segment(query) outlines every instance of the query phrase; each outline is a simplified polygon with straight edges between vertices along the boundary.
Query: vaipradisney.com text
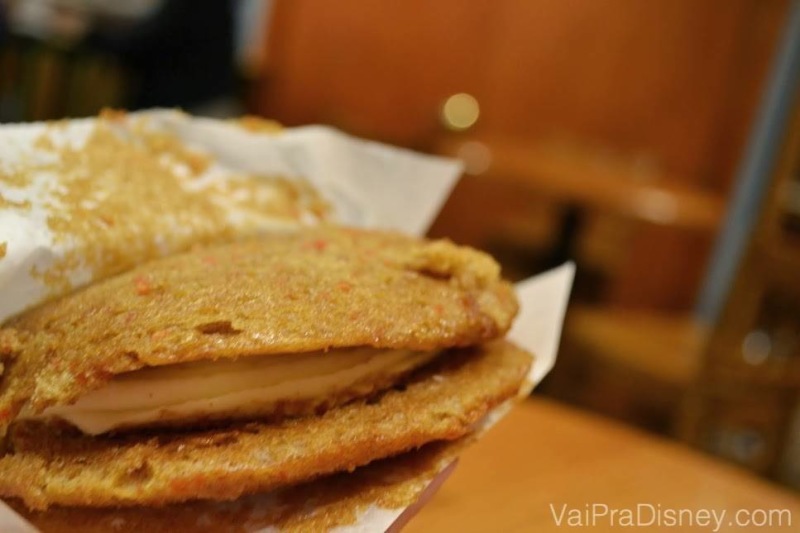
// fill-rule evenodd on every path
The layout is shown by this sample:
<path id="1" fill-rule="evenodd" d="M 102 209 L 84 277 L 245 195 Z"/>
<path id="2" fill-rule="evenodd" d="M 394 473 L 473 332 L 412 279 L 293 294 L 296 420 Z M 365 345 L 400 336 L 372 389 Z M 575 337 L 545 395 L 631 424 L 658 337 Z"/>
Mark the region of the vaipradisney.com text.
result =
<path id="1" fill-rule="evenodd" d="M 647 527 L 694 527 L 707 528 L 713 532 L 718 532 L 724 527 L 749 527 L 790 528 L 794 526 L 792 512 L 788 509 L 739 509 L 735 510 L 699 508 L 680 508 L 651 503 L 641 503 L 628 507 L 617 507 L 604 503 L 595 502 L 577 506 L 554 503 L 549 504 L 551 515 L 555 526 L 567 528 L 616 527 L 624 528 Z"/>

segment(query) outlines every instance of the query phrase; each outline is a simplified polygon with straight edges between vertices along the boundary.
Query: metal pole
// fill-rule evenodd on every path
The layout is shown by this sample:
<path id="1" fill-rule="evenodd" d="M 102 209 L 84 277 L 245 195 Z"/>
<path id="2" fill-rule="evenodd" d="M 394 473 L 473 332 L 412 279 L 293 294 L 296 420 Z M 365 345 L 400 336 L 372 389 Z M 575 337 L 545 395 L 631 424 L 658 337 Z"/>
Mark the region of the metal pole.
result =
<path id="1" fill-rule="evenodd" d="M 800 90 L 800 0 L 793 0 L 789 7 L 789 16 L 753 129 L 736 180 L 736 184 L 723 229 L 718 237 L 695 312 L 698 319 L 710 324 L 715 323 L 723 307 L 738 270 L 747 245 L 758 218 L 788 123 L 790 113 Z"/>

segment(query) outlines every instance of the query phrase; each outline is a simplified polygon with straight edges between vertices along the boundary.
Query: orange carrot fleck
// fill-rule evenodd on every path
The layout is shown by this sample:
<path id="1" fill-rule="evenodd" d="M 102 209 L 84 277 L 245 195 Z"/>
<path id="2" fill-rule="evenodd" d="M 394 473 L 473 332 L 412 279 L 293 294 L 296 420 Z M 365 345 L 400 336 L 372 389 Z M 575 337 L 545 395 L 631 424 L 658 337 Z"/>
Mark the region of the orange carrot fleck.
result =
<path id="1" fill-rule="evenodd" d="M 141 276 L 137 276 L 134 280 L 135 290 L 138 295 L 146 295 L 150 293 L 152 289 L 152 286 L 148 278 Z"/>
<path id="2" fill-rule="evenodd" d="M 318 239 L 304 244 L 302 247 L 308 249 L 313 249 L 319 251 L 325 250 L 328 244 L 324 239 Z"/>
<path id="3" fill-rule="evenodd" d="M 350 283 L 345 281 L 343 281 L 338 284 L 339 289 L 344 292 L 349 292 L 353 287 L 354 286 Z"/>

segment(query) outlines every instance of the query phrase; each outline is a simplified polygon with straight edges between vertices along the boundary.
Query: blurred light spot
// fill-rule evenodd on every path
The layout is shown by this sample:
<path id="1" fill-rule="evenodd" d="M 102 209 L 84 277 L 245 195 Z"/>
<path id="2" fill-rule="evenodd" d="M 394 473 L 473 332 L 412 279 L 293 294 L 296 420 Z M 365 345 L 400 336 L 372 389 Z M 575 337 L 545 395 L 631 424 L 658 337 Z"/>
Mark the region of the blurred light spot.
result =
<path id="1" fill-rule="evenodd" d="M 658 223 L 667 224 L 672 222 L 677 218 L 678 212 L 678 208 L 676 200 L 668 193 L 656 190 L 643 191 L 637 196 L 634 208 L 641 217 L 647 220 Z"/>
<path id="2" fill-rule="evenodd" d="M 460 131 L 467 129 L 476 123 L 480 114 L 480 107 L 478 102 L 472 95 L 465 93 L 458 93 L 448 97 L 442 108 L 441 115 L 442 121 L 445 127 L 451 130 Z"/>
<path id="3" fill-rule="evenodd" d="M 747 334 L 742 343 L 742 356 L 745 362 L 751 365 L 755 366 L 763 364 L 769 356 L 772 348 L 772 344 L 770 336 L 762 330 L 754 330 Z"/>
<path id="4" fill-rule="evenodd" d="M 465 173 L 472 175 L 478 175 L 487 171 L 491 164 L 492 157 L 491 150 L 483 143 L 476 141 L 467 141 L 459 149 L 457 155 L 460 160 L 464 163 Z"/>

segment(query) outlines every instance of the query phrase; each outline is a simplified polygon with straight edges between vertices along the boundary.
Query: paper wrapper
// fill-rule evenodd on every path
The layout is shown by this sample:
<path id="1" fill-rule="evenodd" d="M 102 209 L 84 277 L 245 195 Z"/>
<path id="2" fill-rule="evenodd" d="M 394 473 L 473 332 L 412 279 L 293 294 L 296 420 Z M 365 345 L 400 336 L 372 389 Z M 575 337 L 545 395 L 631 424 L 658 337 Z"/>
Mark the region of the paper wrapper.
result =
<path id="1" fill-rule="evenodd" d="M 161 111 L 103 120 L 72 121 L 58 126 L 35 124 L 0 127 L 0 251 L 6 251 L 0 262 L 0 321 L 24 309 L 156 255 L 176 252 L 197 243 L 247 236 L 325 220 L 357 226 L 395 229 L 412 234 L 424 234 L 453 185 L 461 168 L 454 162 L 355 139 L 325 127 L 311 127 L 269 132 L 239 124 L 193 118 L 174 112 Z M 384 531 L 400 518 L 474 436 L 451 443 L 436 443 L 407 454 L 275 493 L 248 496 L 231 503 L 196 502 L 155 509 L 55 509 L 28 517 L 44 530 L 81 531 L 228 531 L 333 530 L 341 532 Z M 173 207 L 191 212 L 183 218 L 155 203 L 146 215 L 158 218 L 157 224 L 137 224 L 137 220 L 105 220 L 110 212 L 102 196 L 87 199 L 84 209 L 89 212 L 88 229 L 99 232 L 98 238 L 73 238 L 59 226 L 58 208 L 75 199 L 52 185 L 53 175 L 66 164 L 73 173 L 96 171 L 79 158 L 82 145 L 93 142 L 98 126 L 113 133 L 100 143 L 119 138 L 142 148 L 123 165 L 98 157 L 118 173 L 142 158 L 158 172 L 169 171 L 179 186 L 201 195 L 199 203 L 211 201 L 215 224 L 206 224 L 192 201 Z M 570 264 L 520 283 L 516 288 L 522 307 L 508 338 L 537 355 L 521 395 L 526 395 L 553 367 L 574 269 Z M 298 193 L 281 198 L 286 183 L 269 179 L 276 176 L 290 183 L 306 181 L 331 206 L 327 212 L 320 211 L 309 197 Z M 0 502 L 0 531 L 37 531 L 31 524 Z M 264 196 L 264 204 L 230 201 L 241 179 L 247 179 L 247 193 Z M 507 413 L 512 401 L 493 410 L 476 428 L 477 436 Z M 166 142 L 174 136 L 193 150 L 187 154 Z M 130 246 L 106 255 L 104 247 L 118 246 L 119 238 L 127 238 Z M 13 173 L 21 167 L 36 171 L 23 179 Z M 162 233 L 172 230 L 180 234 L 178 239 L 166 239 Z M 123 186 L 107 194 L 125 195 Z M 21 512 L 28 514 L 18 502 L 9 502 Z M 92 253 L 98 256 L 92 261 L 81 260 Z"/>
<path id="2" fill-rule="evenodd" d="M 355 139 L 326 127 L 308 127 L 266 132 L 251 125 L 194 118 L 171 110 L 128 115 L 109 114 L 102 119 L 0 126 L 0 321 L 28 307 L 157 256 L 181 251 L 195 244 L 228 240 L 328 220 L 347 225 L 393 229 L 416 235 L 423 234 L 439 210 L 461 171 L 456 162 Z M 330 207 L 326 211 L 315 193 Z"/>

